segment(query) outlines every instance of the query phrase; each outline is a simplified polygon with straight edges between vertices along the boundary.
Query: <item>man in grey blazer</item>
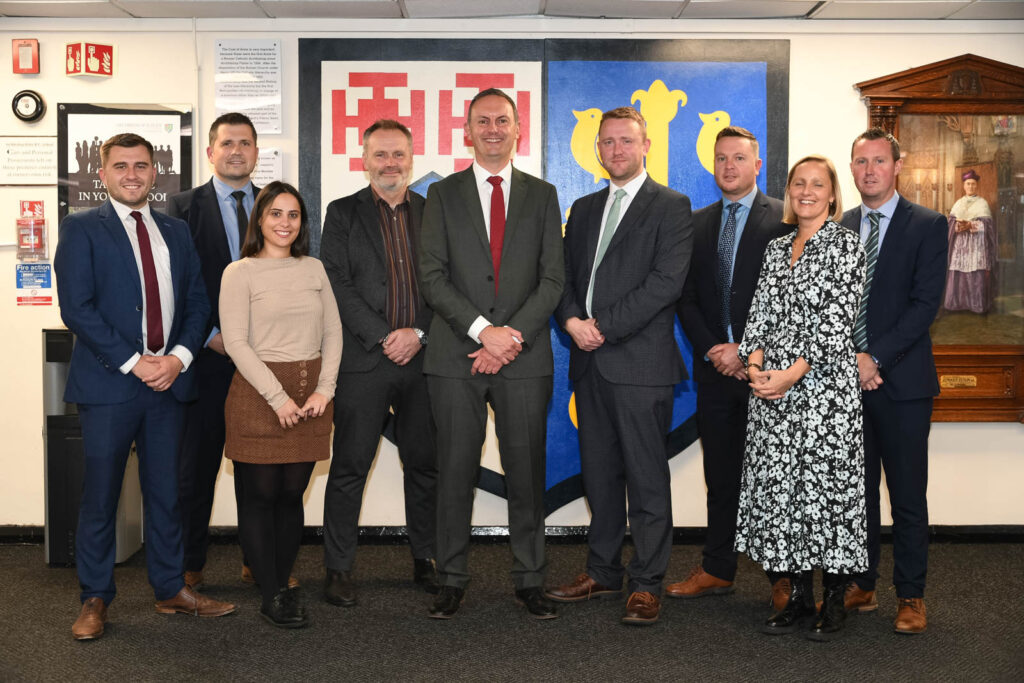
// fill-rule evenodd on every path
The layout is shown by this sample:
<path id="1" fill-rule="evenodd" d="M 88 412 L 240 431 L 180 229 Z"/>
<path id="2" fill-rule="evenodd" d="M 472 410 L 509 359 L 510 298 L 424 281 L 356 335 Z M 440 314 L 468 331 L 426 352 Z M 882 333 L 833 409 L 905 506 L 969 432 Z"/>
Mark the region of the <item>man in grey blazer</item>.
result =
<path id="1" fill-rule="evenodd" d="M 519 135 L 518 115 L 513 99 L 498 89 L 479 92 L 470 105 L 465 131 L 474 146 L 474 165 L 430 186 L 424 212 L 420 258 L 421 293 L 434 312 L 424 363 L 437 430 L 438 476 L 437 559 L 441 590 L 429 613 L 432 618 L 449 619 L 458 611 L 469 579 L 467 559 L 473 501 L 487 418 L 487 403 L 493 408 L 508 501 L 509 529 L 516 597 L 536 619 L 556 618 L 554 606 L 543 596 L 545 515 L 544 507 L 547 406 L 551 396 L 553 368 L 549 320 L 561 294 L 564 278 L 559 204 L 554 186 L 514 168 L 511 162 Z"/>
<path id="2" fill-rule="evenodd" d="M 436 479 L 435 435 L 422 359 L 432 314 L 420 295 L 416 275 L 419 235 L 424 199 L 407 188 L 413 165 L 413 142 L 410 130 L 395 120 L 377 120 L 363 134 L 363 164 L 371 185 L 349 196 L 331 202 L 326 210 L 320 255 L 332 285 L 343 324 L 344 348 L 335 398 L 333 456 L 325 494 L 324 518 L 326 579 L 324 597 L 331 605 L 354 606 L 357 598 L 352 572 L 358 537 L 358 522 L 367 476 L 375 458 L 383 427 L 389 419 L 393 420 L 395 440 L 403 466 L 406 525 L 414 562 L 413 581 L 432 593 L 438 590 L 434 568 Z"/>
<path id="3" fill-rule="evenodd" d="M 762 193 L 755 184 L 761 167 L 758 141 L 749 130 L 731 125 L 718 133 L 715 146 L 714 176 L 723 198 L 695 212 L 694 257 L 677 311 L 684 330 L 693 347 L 694 377 L 697 383 L 697 425 L 702 447 L 704 476 L 707 489 L 707 533 L 701 562 L 685 580 L 666 586 L 666 595 L 676 598 L 693 598 L 731 593 L 738 563 L 734 545 L 750 390 L 744 366 L 737 353 L 757 283 L 765 250 L 769 242 L 793 229 L 782 223 L 783 203 Z M 789 597 L 789 579 L 772 575 L 774 607 L 781 611 Z"/>
<path id="4" fill-rule="evenodd" d="M 623 623 L 645 625 L 658 621 L 662 583 L 668 564 L 672 537 L 671 487 L 665 442 L 671 427 L 674 385 L 687 376 L 674 335 L 675 308 L 689 269 L 693 232 L 689 198 L 650 179 L 643 165 L 650 144 L 642 115 L 630 106 L 604 112 L 598 134 L 599 159 L 611 178 L 609 187 L 574 202 L 565 233 L 566 286 L 555 316 L 572 338 L 569 373 L 575 388 L 583 484 L 592 515 L 588 537 L 589 553 L 585 572 L 570 583 L 548 590 L 548 596 L 557 601 L 574 602 L 621 592 L 624 573 L 629 573 L 628 596 Z M 620 559 L 628 518 L 635 551 L 627 570 Z"/>

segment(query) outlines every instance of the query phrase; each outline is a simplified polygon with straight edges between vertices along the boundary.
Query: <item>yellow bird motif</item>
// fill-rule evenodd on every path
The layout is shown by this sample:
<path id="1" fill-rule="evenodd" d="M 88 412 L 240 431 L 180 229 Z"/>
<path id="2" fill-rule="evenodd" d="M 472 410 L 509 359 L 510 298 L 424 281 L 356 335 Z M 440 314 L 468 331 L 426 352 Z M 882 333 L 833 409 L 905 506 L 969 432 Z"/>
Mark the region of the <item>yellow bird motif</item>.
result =
<path id="1" fill-rule="evenodd" d="M 609 175 L 601 165 L 597 151 L 597 141 L 602 113 L 599 108 L 590 108 L 583 111 L 572 111 L 578 121 L 574 128 L 570 142 L 571 152 L 577 164 L 587 172 L 593 175 L 594 183 L 598 183 L 603 179 L 608 179 Z"/>
<path id="2" fill-rule="evenodd" d="M 731 118 L 728 112 L 720 110 L 709 114 L 697 113 L 704 124 L 696 140 L 696 152 L 701 165 L 710 173 L 714 174 L 714 148 L 717 134 L 731 123 Z"/>

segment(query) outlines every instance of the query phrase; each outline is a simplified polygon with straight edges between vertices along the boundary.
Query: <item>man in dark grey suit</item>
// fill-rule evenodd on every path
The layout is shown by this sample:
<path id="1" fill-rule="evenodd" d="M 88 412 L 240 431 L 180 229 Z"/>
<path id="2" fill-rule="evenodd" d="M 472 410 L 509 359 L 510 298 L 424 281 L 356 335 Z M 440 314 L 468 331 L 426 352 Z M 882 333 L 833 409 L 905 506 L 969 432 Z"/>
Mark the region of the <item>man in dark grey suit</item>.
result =
<path id="1" fill-rule="evenodd" d="M 433 593 L 438 589 L 434 567 L 436 478 L 435 437 L 421 350 L 428 344 L 427 334 L 432 314 L 420 295 L 415 272 L 424 199 L 407 189 L 413 164 L 413 142 L 410 130 L 395 120 L 381 120 L 368 127 L 363 135 L 363 164 L 371 185 L 354 194 L 331 202 L 327 207 L 320 253 L 335 295 L 343 325 L 344 347 L 335 399 L 333 457 L 326 489 L 324 513 L 326 581 L 324 596 L 330 604 L 355 606 L 356 594 L 352 571 L 358 537 L 358 521 L 366 479 L 376 453 L 383 427 L 392 411 L 396 444 L 403 464 L 406 522 L 414 563 L 413 580 Z"/>
<path id="2" fill-rule="evenodd" d="M 697 424 L 702 447 L 704 475 L 707 491 L 707 532 L 702 561 L 685 580 L 665 587 L 669 597 L 691 598 L 732 592 L 737 563 L 734 545 L 750 390 L 744 365 L 736 353 L 759 276 L 764 251 L 771 240 L 793 229 L 782 223 L 783 203 L 762 193 L 755 184 L 761 167 L 758 142 L 750 131 L 730 125 L 719 132 L 715 142 L 714 176 L 723 198 L 694 213 L 694 257 L 678 308 L 679 319 L 693 347 L 694 375 L 697 382 Z M 788 579 L 773 578 L 775 607 L 780 611 L 788 599 Z"/>
<path id="3" fill-rule="evenodd" d="M 256 194 L 260 191 L 250 181 L 258 158 L 257 133 L 249 118 L 239 113 L 226 113 L 215 119 L 210 128 L 207 154 L 214 173 L 210 181 L 196 188 L 171 196 L 166 207 L 168 215 L 186 220 L 200 258 L 202 275 L 210 299 L 211 313 L 204 344 L 195 362 L 199 398 L 187 406 L 179 463 L 179 498 L 183 523 L 185 583 L 195 589 L 202 585 L 208 542 L 208 528 L 225 442 L 224 407 L 235 367 L 225 351 L 220 332 L 219 299 L 221 276 L 227 265 L 238 259 Z"/>
<path id="4" fill-rule="evenodd" d="M 933 401 L 939 390 L 929 328 L 937 313 L 944 288 L 948 250 L 946 218 L 935 211 L 913 203 L 896 193 L 896 179 L 902 167 L 899 142 L 888 132 L 873 127 L 856 138 L 851 151 L 851 170 L 863 204 L 844 213 L 842 224 L 860 235 L 867 255 L 867 280 L 854 333 L 864 410 L 865 472 L 869 569 L 849 584 L 845 597 L 847 612 L 869 612 L 877 609 L 875 590 L 880 552 L 880 478 L 884 465 L 893 518 L 894 583 L 899 604 L 894 630 L 903 634 L 919 634 L 927 628 L 924 599 L 929 537 L 927 502 L 928 443 Z"/>
<path id="5" fill-rule="evenodd" d="M 583 483 L 592 516 L 588 537 L 589 553 L 585 572 L 571 583 L 548 590 L 548 596 L 557 601 L 574 602 L 621 591 L 624 572 L 621 553 L 628 518 L 635 551 L 628 568 L 630 594 L 622 622 L 640 625 L 655 623 L 660 613 L 660 595 L 671 549 L 672 527 L 671 486 L 665 441 L 672 424 L 673 386 L 687 376 L 674 335 L 675 308 L 689 268 L 693 237 L 689 198 L 653 181 L 644 170 L 644 159 L 650 146 L 643 117 L 630 106 L 604 112 L 597 137 L 601 163 L 610 175 L 610 187 L 577 200 L 571 210 L 565 234 L 566 286 L 555 316 L 572 338 L 569 374 L 575 389 Z"/>
<path id="6" fill-rule="evenodd" d="M 472 141 L 476 159 L 472 166 L 430 186 L 424 212 L 420 259 L 422 294 L 435 313 L 424 363 L 438 435 L 438 533 L 437 560 L 442 589 L 430 611 L 431 618 L 450 619 L 460 606 L 469 577 L 467 560 L 474 492 L 487 419 L 487 403 L 492 406 L 507 490 L 510 536 L 516 597 L 536 619 L 554 618 L 557 612 L 543 594 L 545 514 L 544 507 L 547 404 L 551 398 L 553 367 L 549 320 L 561 294 L 564 278 L 559 204 L 554 186 L 514 168 L 511 162 L 519 135 L 518 115 L 512 98 L 498 89 L 482 90 L 471 102 L 464 131 Z"/>

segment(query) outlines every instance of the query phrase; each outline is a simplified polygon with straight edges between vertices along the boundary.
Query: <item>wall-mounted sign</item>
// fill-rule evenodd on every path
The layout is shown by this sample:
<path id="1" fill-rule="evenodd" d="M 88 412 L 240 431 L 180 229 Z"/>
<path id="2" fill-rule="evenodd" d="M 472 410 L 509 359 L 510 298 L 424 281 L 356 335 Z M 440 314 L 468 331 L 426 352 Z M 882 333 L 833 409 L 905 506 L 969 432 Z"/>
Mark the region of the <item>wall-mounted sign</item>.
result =
<path id="1" fill-rule="evenodd" d="M 110 77 L 114 75 L 114 65 L 115 49 L 113 45 L 84 42 L 66 44 L 66 75 L 73 76 L 92 75 Z"/>

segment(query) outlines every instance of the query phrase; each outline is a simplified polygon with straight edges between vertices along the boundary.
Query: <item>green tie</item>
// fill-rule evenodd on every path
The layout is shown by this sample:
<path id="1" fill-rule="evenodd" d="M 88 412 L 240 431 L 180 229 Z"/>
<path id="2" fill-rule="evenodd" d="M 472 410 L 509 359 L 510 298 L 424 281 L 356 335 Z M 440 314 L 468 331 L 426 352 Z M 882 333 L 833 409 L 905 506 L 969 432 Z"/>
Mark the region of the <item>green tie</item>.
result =
<path id="1" fill-rule="evenodd" d="M 868 214 L 870 229 L 868 238 L 865 244 L 866 264 L 865 282 L 861 298 L 858 317 L 855 323 L 853 334 L 854 347 L 857 352 L 867 352 L 868 348 L 867 332 L 866 328 L 867 320 L 868 304 L 875 267 L 877 261 L 880 230 L 880 223 L 881 213 L 873 211 Z"/>
<path id="2" fill-rule="evenodd" d="M 596 272 L 601 263 L 616 229 L 618 222 L 622 199 L 627 195 L 626 191 L 620 188 L 615 191 L 613 203 L 610 208 L 596 252 L 588 290 L 586 302 L 588 314 L 592 315 L 591 309 Z"/>

